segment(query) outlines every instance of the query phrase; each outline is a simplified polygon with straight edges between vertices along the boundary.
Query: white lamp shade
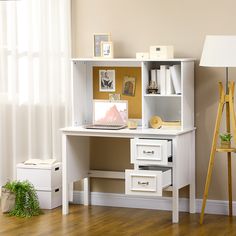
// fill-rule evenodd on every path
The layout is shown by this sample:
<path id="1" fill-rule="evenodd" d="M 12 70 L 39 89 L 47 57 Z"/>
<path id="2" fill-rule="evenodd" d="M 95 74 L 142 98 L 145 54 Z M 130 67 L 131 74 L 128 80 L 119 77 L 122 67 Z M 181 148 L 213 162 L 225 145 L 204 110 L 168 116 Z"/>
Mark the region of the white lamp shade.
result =
<path id="1" fill-rule="evenodd" d="M 200 62 L 200 66 L 215 67 L 236 67 L 236 35 L 208 35 L 210 36 L 206 36 Z"/>

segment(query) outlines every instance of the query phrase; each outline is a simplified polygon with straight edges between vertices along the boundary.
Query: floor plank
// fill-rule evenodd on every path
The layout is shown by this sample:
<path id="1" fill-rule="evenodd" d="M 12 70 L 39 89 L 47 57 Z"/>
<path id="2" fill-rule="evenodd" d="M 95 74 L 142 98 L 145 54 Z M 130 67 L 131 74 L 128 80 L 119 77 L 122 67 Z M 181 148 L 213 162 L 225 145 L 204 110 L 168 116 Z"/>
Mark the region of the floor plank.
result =
<path id="1" fill-rule="evenodd" d="M 171 212 L 167 211 L 163 211 L 140 209 L 122 208 L 95 206 L 71 205 L 70 208 L 70 214 L 66 216 L 61 215 L 61 208 L 45 211 L 43 215 L 38 216 L 26 219 L 22 218 L 12 217 L 0 213 L 0 236 L 17 236 L 32 235 L 37 236 L 56 235 L 60 236 L 61 235 L 72 236 L 76 235 L 83 236 L 93 236 L 97 235 L 106 236 L 156 236 L 179 235 L 183 236 L 187 235 L 196 236 L 224 236 L 236 236 L 236 217 L 230 218 L 228 216 L 210 215 L 205 215 L 204 224 L 202 225 L 199 224 L 199 214 L 180 213 L 180 224 L 171 224 Z"/>

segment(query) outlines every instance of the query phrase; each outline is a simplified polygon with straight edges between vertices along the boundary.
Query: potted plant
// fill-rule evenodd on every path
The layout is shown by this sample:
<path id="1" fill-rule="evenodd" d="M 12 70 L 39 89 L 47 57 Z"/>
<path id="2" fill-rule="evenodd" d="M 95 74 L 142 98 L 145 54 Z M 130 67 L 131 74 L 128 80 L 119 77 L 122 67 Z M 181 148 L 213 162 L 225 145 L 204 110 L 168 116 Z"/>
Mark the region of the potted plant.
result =
<path id="1" fill-rule="evenodd" d="M 38 197 L 35 190 L 33 185 L 28 181 L 13 181 L 11 182 L 7 182 L 4 187 L 6 189 L 15 194 L 15 203 L 14 208 L 10 210 L 9 215 L 14 216 L 25 217 L 29 217 L 41 214 L 41 211 L 39 205 Z"/>
<path id="2" fill-rule="evenodd" d="M 232 135 L 229 133 L 222 133 L 221 135 L 220 133 L 221 147 L 222 148 L 230 148 L 231 146 L 231 141 Z"/>

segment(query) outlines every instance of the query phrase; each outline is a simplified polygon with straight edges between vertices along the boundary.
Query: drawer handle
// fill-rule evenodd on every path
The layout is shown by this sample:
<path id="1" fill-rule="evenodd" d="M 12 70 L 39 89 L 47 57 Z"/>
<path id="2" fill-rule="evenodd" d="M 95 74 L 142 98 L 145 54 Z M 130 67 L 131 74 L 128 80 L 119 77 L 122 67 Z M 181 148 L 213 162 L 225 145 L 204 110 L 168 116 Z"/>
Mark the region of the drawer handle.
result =
<path id="1" fill-rule="evenodd" d="M 143 150 L 143 154 L 154 154 L 154 151 L 147 151 Z"/>
<path id="2" fill-rule="evenodd" d="M 149 182 L 142 182 L 138 181 L 138 184 L 141 185 L 149 185 Z"/>

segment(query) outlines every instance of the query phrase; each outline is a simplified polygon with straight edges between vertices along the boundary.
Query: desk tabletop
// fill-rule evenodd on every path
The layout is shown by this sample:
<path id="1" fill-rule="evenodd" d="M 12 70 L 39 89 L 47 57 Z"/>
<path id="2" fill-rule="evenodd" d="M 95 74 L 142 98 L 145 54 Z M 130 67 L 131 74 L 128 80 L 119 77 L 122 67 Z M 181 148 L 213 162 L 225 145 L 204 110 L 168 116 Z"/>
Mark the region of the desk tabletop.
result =
<path id="1" fill-rule="evenodd" d="M 194 130 L 195 130 L 195 128 L 187 129 L 183 130 L 172 127 L 156 129 L 150 128 L 144 128 L 130 129 L 127 128 L 119 130 L 111 130 L 91 129 L 87 129 L 83 126 L 79 126 L 77 127 L 66 127 L 61 129 L 62 133 L 66 135 L 78 136 L 101 137 L 121 137 L 126 138 L 143 137 L 170 136 L 175 136 L 190 132 Z"/>

